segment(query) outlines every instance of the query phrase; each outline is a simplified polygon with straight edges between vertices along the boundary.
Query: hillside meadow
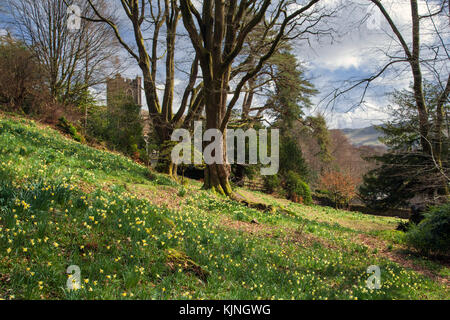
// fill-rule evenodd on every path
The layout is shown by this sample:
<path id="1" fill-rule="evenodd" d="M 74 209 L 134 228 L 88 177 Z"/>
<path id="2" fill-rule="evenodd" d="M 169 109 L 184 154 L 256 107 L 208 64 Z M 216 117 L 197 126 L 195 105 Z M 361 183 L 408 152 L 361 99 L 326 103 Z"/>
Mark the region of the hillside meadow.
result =
<path id="1" fill-rule="evenodd" d="M 240 203 L 203 190 L 199 182 L 186 179 L 186 183 L 180 184 L 163 175 L 157 174 L 121 155 L 95 149 L 76 142 L 47 127 L 28 119 L 0 114 L 0 298 L 5 299 L 352 299 L 449 299 L 450 264 L 420 257 L 405 246 L 402 233 L 394 229 L 401 220 L 397 218 L 372 216 L 325 207 L 300 205 L 265 194 L 241 189 L 236 190 L 244 199 L 272 206 L 270 212 L 253 209 Z M 381 267 L 381 289 L 367 289 L 367 268 L 372 265 Z M 69 277 L 65 270 L 72 265 L 80 266 L 81 286 L 76 290 L 68 290 L 66 284 Z"/>

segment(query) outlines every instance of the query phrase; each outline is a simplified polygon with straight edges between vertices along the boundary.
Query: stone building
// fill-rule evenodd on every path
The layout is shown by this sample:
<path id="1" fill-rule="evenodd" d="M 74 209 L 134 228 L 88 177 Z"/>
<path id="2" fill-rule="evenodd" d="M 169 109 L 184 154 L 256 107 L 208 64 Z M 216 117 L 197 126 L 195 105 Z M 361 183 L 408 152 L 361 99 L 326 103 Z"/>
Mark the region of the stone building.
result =
<path id="1" fill-rule="evenodd" d="M 129 79 L 123 78 L 119 73 L 115 77 L 107 80 L 107 103 L 108 107 L 114 106 L 116 101 L 123 100 L 129 98 L 132 102 L 142 107 L 142 77 L 137 77 L 134 79 Z"/>

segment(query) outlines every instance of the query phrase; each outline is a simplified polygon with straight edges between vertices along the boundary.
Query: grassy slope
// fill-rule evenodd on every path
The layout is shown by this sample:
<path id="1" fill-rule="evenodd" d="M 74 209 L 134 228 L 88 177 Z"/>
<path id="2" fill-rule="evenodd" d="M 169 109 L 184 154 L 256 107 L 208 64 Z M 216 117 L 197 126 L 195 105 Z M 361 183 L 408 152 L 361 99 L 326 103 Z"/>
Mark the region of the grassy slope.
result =
<path id="1" fill-rule="evenodd" d="M 190 181 L 185 188 L 160 175 L 149 176 L 146 169 L 121 156 L 93 149 L 69 140 L 55 131 L 30 121 L 0 116 L 0 298 L 67 299 L 273 299 L 449 299 L 449 269 L 436 263 L 401 253 L 402 235 L 393 230 L 398 219 L 377 217 L 319 207 L 294 204 L 263 194 L 240 190 L 248 199 L 290 209 L 294 216 L 282 212 L 263 213 L 201 190 L 198 182 Z M 83 287 L 76 291 L 66 291 L 66 268 L 70 265 L 80 265 Z M 373 291 L 366 289 L 366 268 L 371 265 L 379 265 L 382 270 L 382 289 Z"/>

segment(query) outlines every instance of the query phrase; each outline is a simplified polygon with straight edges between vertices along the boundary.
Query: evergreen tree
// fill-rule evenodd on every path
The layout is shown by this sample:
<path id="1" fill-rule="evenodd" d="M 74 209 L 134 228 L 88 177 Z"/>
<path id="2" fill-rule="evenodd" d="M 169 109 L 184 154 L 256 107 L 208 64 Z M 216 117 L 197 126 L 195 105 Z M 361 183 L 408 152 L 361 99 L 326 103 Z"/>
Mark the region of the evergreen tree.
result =
<path id="1" fill-rule="evenodd" d="M 275 69 L 274 81 L 275 87 L 274 93 L 269 98 L 267 104 L 269 115 L 274 118 L 275 126 L 281 129 L 283 134 L 288 134 L 289 129 L 291 129 L 296 120 L 301 120 L 305 114 L 304 111 L 312 106 L 311 97 L 317 93 L 312 83 L 305 79 L 304 70 L 297 61 L 296 57 L 288 50 L 286 50 L 273 57 L 272 62 Z"/>
<path id="2" fill-rule="evenodd" d="M 422 153 L 421 137 L 419 127 L 419 118 L 416 111 L 413 92 L 409 90 L 396 91 L 392 95 L 392 119 L 378 128 L 385 136 L 381 139 L 389 148 L 389 152 L 383 155 L 372 158 L 380 166 L 369 172 L 364 178 L 364 183 L 360 189 L 360 193 L 367 204 L 373 207 L 391 207 L 406 206 L 414 196 L 420 201 L 426 204 L 434 204 L 448 201 L 449 167 L 449 124 L 447 115 L 444 127 L 436 124 L 438 117 L 437 103 L 439 88 L 427 82 L 424 87 L 426 100 L 429 110 L 429 120 L 431 127 L 428 143 L 433 144 L 442 136 L 442 151 L 439 157 Z M 448 105 L 443 110 L 449 110 Z M 442 132 L 437 131 L 438 126 Z"/>

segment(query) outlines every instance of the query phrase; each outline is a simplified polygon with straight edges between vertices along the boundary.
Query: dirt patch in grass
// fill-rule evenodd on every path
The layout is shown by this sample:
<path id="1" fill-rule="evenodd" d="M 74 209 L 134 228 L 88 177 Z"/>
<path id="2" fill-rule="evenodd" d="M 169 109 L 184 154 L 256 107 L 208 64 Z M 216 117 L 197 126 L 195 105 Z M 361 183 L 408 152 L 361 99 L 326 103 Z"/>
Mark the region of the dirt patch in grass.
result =
<path id="1" fill-rule="evenodd" d="M 407 248 L 403 246 L 398 246 L 398 245 L 390 250 L 387 242 L 379 239 L 375 237 L 364 234 L 359 234 L 357 240 L 362 244 L 373 250 L 377 250 L 377 254 L 387 259 L 400 265 L 405 268 L 411 269 L 417 272 L 443 284 L 450 287 L 450 281 L 448 278 L 444 277 L 421 265 L 415 264 L 411 258 L 411 254 L 405 253 L 407 252 Z M 450 268 L 450 262 L 444 265 Z"/>
<path id="2" fill-rule="evenodd" d="M 316 236 L 310 233 L 302 232 L 301 232 L 297 230 L 293 230 L 289 229 L 288 231 L 289 231 L 285 239 L 287 243 L 295 243 L 305 247 L 313 246 L 316 243 L 318 243 L 324 247 L 330 249 L 336 249 L 343 250 L 343 249 L 324 239 Z"/>
<path id="3" fill-rule="evenodd" d="M 221 226 L 225 228 L 230 229 L 241 231 L 252 235 L 265 236 L 269 236 L 276 229 L 272 226 L 264 225 L 265 224 L 247 222 L 243 221 L 233 220 L 227 217 L 223 217 L 221 220 Z"/>
<path id="4" fill-rule="evenodd" d="M 168 186 L 158 186 L 156 190 L 148 186 L 139 184 L 127 184 L 127 189 L 129 192 L 142 199 L 147 199 L 151 203 L 158 206 L 165 206 L 170 209 L 175 210 L 181 210 L 184 203 L 187 196 L 183 197 L 178 196 L 179 191 L 177 188 Z"/>
<path id="5" fill-rule="evenodd" d="M 77 186 L 82 192 L 86 194 L 90 194 L 94 192 L 96 189 L 97 188 L 93 185 L 81 180 L 77 182 Z"/>

